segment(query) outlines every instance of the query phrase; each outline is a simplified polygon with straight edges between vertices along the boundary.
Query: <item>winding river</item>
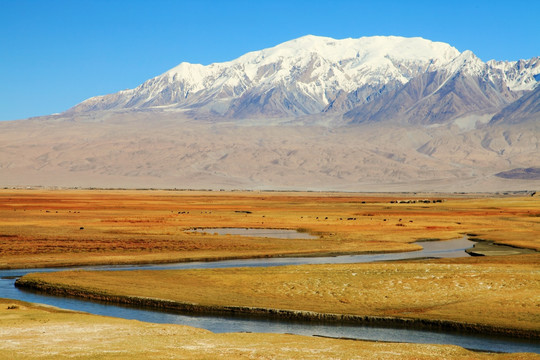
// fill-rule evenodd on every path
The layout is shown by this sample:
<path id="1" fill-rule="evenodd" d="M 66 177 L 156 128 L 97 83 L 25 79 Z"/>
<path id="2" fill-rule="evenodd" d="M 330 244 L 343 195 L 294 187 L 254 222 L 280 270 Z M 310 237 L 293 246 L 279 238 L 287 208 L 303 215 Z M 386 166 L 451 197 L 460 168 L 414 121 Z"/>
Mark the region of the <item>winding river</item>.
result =
<path id="1" fill-rule="evenodd" d="M 33 272 L 48 272 L 65 270 L 65 268 L 41 268 L 32 269 L 0 270 L 0 296 L 2 297 L 55 306 L 61 308 L 103 315 L 156 323 L 182 324 L 205 329 L 218 333 L 225 332 L 250 332 L 287 333 L 381 341 L 446 344 L 458 345 L 469 349 L 498 352 L 531 352 L 540 353 L 540 345 L 537 341 L 493 336 L 484 336 L 442 331 L 433 331 L 386 327 L 307 322 L 296 322 L 268 319 L 241 317 L 190 315 L 117 305 L 48 295 L 19 289 L 14 286 L 15 279 L 25 274 Z M 150 270 L 241 267 L 258 266 L 263 267 L 308 264 L 353 263 L 424 258 L 460 257 L 470 256 L 464 251 L 475 244 L 465 238 L 456 240 L 418 243 L 424 248 L 419 252 L 337 256 L 333 257 L 292 257 L 260 259 L 253 259 L 149 265 L 121 266 L 86 266 L 77 268 L 87 270 L 102 270 L 106 271 L 144 269 Z"/>

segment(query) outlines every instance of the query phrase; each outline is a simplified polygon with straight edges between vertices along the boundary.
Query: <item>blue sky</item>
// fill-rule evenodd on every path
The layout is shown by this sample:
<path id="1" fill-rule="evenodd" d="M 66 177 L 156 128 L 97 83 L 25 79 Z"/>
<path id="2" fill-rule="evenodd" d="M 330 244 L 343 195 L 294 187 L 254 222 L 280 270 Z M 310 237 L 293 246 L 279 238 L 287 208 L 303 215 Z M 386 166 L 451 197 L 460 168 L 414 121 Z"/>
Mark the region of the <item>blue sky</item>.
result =
<path id="1" fill-rule="evenodd" d="M 332 1 L 276 0 L 243 1 L 101 0 L 0 0 L 0 120 L 10 120 L 61 112 L 90 97 L 135 87 L 147 79 L 160 74 L 184 61 L 206 64 L 231 60 L 247 52 L 269 47 L 308 34 L 342 38 L 378 35 L 419 36 L 430 40 L 447 42 L 461 51 L 471 50 L 483 60 L 514 60 L 540 56 L 540 1 L 455 0 L 451 1 L 337 0 Z"/>

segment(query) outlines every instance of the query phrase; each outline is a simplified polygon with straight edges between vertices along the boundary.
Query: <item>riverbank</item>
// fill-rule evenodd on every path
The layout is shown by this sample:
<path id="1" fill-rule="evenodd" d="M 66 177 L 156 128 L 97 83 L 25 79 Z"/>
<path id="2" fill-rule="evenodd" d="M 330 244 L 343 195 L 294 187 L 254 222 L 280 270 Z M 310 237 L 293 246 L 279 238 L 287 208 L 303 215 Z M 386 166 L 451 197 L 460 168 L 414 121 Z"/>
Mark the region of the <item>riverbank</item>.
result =
<path id="1" fill-rule="evenodd" d="M 157 359 L 197 359 L 220 358 L 250 359 L 257 358 L 290 359 L 318 359 L 325 358 L 358 359 L 374 358 L 383 360 L 390 359 L 451 360 L 472 359 L 486 360 L 527 359 L 540 359 L 540 355 L 527 353 L 517 354 L 497 354 L 469 351 L 457 346 L 395 343 L 344 340 L 282 334 L 264 334 L 242 333 L 215 334 L 208 331 L 179 325 L 153 324 L 130 320 L 104 317 L 69 311 L 6 299 L 0 299 L 0 357 L 13 360 L 87 358 L 116 359 L 152 358 Z"/>
<path id="2" fill-rule="evenodd" d="M 506 257 L 484 257 L 381 263 L 288 266 L 273 268 L 236 268 L 220 269 L 94 272 L 86 271 L 70 271 L 44 274 L 29 274 L 16 281 L 17 286 L 45 291 L 49 293 L 194 313 L 238 314 L 295 320 L 317 320 L 362 323 L 419 328 L 440 329 L 540 339 L 540 311 L 537 306 L 540 287 L 539 254 Z"/>
<path id="3" fill-rule="evenodd" d="M 475 238 L 471 238 L 470 240 L 477 242 L 471 248 L 466 250 L 467 253 L 472 256 L 507 256 L 511 255 L 534 254 L 538 252 L 535 250 L 527 249 L 506 245 L 502 245 L 496 244 L 491 241 L 486 241 L 481 239 Z"/>
<path id="4" fill-rule="evenodd" d="M 540 211 L 537 198 L 480 194 L 375 194 L 240 192 L 98 190 L 24 190 L 0 189 L 0 269 L 116 264 L 165 263 L 188 261 L 205 261 L 251 257 L 308 256 L 414 251 L 420 248 L 412 242 L 428 239 L 455 239 L 469 233 L 495 243 L 536 250 L 540 250 Z M 225 228 L 233 228 L 301 230 L 317 237 L 313 239 L 281 239 L 189 232 L 193 228 Z"/>

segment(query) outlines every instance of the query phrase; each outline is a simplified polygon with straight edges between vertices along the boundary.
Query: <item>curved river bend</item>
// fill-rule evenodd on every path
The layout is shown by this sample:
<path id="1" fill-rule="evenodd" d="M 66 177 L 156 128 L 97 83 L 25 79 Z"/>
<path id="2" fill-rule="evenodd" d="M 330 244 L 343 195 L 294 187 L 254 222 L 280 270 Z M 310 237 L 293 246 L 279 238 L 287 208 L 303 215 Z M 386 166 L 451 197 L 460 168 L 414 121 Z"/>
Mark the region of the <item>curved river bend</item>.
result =
<path id="1" fill-rule="evenodd" d="M 61 308 L 108 316 L 158 323 L 182 324 L 205 329 L 218 333 L 223 332 L 249 332 L 288 333 L 382 341 L 423 343 L 444 344 L 451 344 L 470 349 L 497 352 L 531 352 L 540 353 L 540 344 L 533 341 L 502 337 L 465 334 L 450 332 L 419 330 L 412 329 L 310 322 L 295 322 L 279 320 L 243 317 L 212 316 L 190 315 L 158 311 L 62 297 L 51 296 L 15 288 L 14 283 L 16 278 L 31 272 L 46 272 L 66 270 L 66 268 L 0 270 L 0 296 L 30 302 L 46 304 Z M 416 252 L 325 257 L 310 257 L 254 259 L 150 265 L 122 266 L 95 266 L 77 267 L 86 270 L 123 270 L 146 269 L 150 270 L 171 269 L 216 268 L 255 266 L 265 267 L 274 266 L 309 264 L 354 263 L 433 257 L 437 258 L 469 256 L 465 251 L 475 243 L 463 238 L 457 240 L 430 242 L 422 242 L 423 250 Z"/>

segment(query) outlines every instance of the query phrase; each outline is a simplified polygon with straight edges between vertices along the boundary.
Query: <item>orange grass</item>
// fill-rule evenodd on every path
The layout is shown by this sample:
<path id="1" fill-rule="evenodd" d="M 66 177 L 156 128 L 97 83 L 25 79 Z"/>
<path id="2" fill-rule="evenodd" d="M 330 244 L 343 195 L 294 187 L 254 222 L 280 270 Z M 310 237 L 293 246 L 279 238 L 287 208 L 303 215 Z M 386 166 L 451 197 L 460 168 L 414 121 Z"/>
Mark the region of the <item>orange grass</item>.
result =
<path id="1" fill-rule="evenodd" d="M 78 190 L 56 191 L 0 189 L 0 268 L 155 262 L 164 262 L 308 254 L 320 255 L 331 254 L 417 250 L 418 246 L 409 244 L 419 239 L 452 239 L 470 232 L 480 238 L 520 247 L 540 250 L 540 210 L 538 198 L 526 197 L 504 197 L 392 194 L 287 193 L 261 192 L 128 191 Z M 286 240 L 190 233 L 185 231 L 195 227 L 233 227 L 299 229 L 318 235 L 316 240 Z M 429 203 L 420 202 L 404 204 L 396 201 L 430 199 Z"/>

